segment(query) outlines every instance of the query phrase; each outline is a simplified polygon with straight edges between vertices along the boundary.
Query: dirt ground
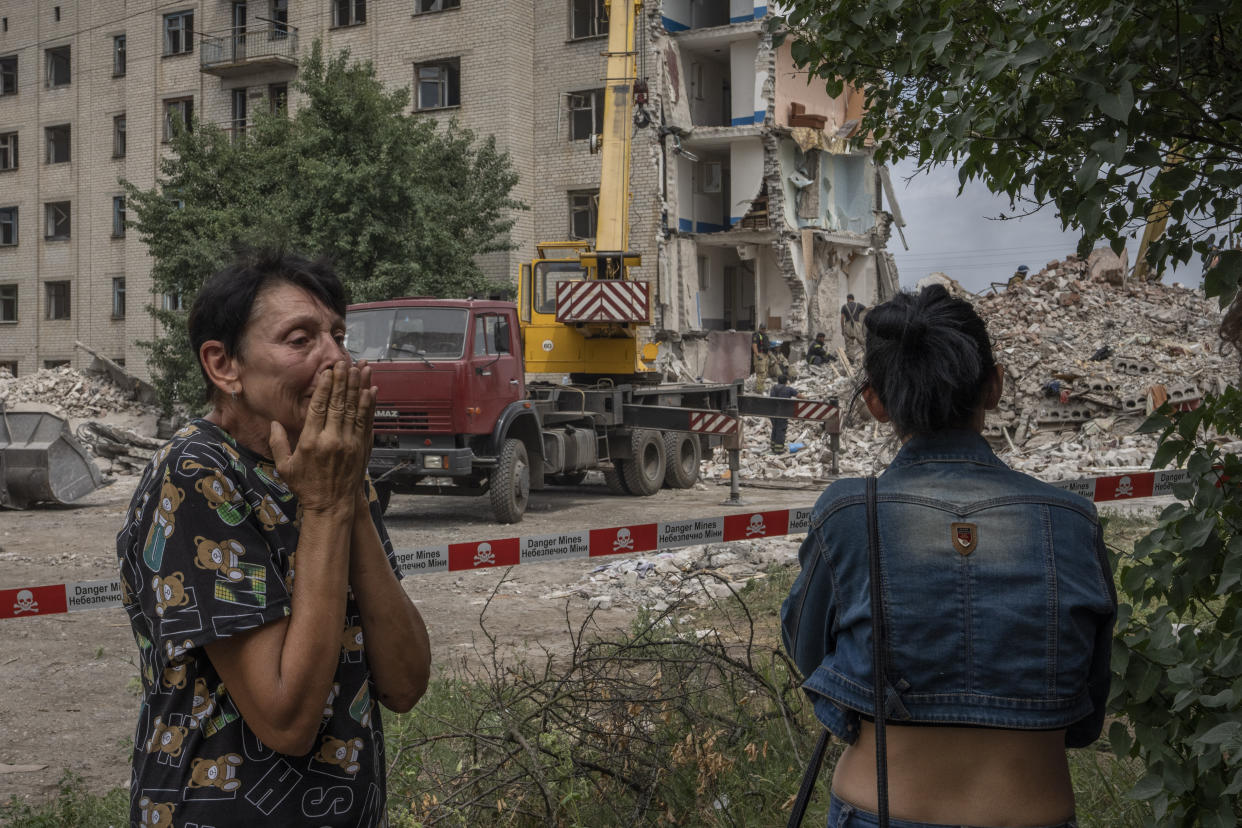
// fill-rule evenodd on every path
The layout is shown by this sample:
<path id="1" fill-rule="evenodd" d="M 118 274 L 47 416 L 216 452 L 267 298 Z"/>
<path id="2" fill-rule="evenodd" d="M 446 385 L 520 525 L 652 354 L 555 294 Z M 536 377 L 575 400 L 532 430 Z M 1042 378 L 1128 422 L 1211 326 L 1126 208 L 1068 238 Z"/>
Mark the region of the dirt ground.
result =
<path id="1" fill-rule="evenodd" d="M 0 621 L 0 799 L 44 800 L 66 769 L 82 775 L 92 790 L 101 791 L 128 783 L 130 742 L 138 708 L 136 648 L 124 610 L 113 609 Z M 463 498 L 395 496 L 385 520 L 397 549 L 453 542 L 509 537 L 812 505 L 817 491 L 743 489 L 744 506 L 723 506 L 729 488 L 708 483 L 691 490 L 665 490 L 650 499 L 614 496 L 595 475 L 580 487 L 534 493 L 525 521 L 515 527 L 493 523 L 486 498 Z M 138 478 L 124 476 L 71 508 L 0 511 L 0 589 L 111 578 L 116 574 L 114 539 Z M 540 597 L 577 582 L 600 561 L 583 559 L 516 566 L 488 609 L 488 628 L 500 633 L 506 649 L 548 643 L 554 650 L 564 637 L 566 601 Z M 426 620 L 433 646 L 433 661 L 441 669 L 470 658 L 479 632 L 479 611 L 503 574 L 499 570 L 410 576 L 403 582 Z M 619 608 L 596 613 L 596 621 L 603 626 L 626 627 L 634 610 Z M 570 601 L 571 612 L 581 617 L 586 601 Z"/>

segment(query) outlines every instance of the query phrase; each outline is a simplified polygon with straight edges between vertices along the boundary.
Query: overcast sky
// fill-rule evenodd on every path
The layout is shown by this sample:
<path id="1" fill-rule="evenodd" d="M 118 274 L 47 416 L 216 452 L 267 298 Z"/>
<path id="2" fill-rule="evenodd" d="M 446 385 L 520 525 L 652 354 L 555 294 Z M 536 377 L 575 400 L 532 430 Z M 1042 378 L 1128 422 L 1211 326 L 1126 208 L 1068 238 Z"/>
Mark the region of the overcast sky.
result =
<path id="1" fill-rule="evenodd" d="M 902 286 L 911 288 L 920 278 L 937 271 L 946 273 L 974 293 L 986 290 L 992 282 L 1005 282 L 1023 263 L 1033 271 L 1040 271 L 1046 263 L 1075 252 L 1078 233 L 1061 231 L 1060 222 L 1048 207 L 1029 217 L 1004 221 L 988 220 L 1003 213 L 1012 214 L 1007 198 L 993 195 L 980 182 L 971 182 L 957 198 L 957 170 L 946 166 L 906 181 L 913 171 L 913 165 L 900 165 L 891 171 L 897 201 L 907 225 L 903 230 L 910 249 L 906 251 L 895 231 L 887 246 L 895 256 Z M 1174 274 L 1166 274 L 1165 282 L 1178 281 L 1189 287 L 1200 286 L 1200 268 L 1187 265 Z M 1127 247 L 1132 267 L 1139 242 L 1135 239 Z"/>

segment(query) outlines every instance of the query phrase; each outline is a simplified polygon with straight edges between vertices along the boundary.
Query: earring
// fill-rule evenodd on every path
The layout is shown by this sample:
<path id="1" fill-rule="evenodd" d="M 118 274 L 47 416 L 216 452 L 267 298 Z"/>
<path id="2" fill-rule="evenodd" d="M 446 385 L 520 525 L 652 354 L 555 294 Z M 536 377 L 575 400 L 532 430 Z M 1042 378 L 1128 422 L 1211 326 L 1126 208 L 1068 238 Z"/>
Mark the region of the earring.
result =
<path id="1" fill-rule="evenodd" d="M 231 390 L 230 395 L 233 401 L 236 402 L 238 399 L 238 392 L 236 391 L 232 391 Z"/>

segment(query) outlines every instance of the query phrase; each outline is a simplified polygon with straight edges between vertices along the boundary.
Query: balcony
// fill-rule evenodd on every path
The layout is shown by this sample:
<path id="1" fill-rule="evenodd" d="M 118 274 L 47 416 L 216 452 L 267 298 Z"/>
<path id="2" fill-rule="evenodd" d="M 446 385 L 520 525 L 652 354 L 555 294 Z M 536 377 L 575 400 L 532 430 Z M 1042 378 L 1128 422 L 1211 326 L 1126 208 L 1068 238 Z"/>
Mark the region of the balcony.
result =
<path id="1" fill-rule="evenodd" d="M 230 29 L 218 33 L 203 34 L 200 49 L 202 71 L 224 78 L 240 76 L 259 70 L 278 68 L 296 69 L 297 61 L 298 32 L 296 28 L 281 24 L 261 26 L 247 26 L 244 30 Z"/>

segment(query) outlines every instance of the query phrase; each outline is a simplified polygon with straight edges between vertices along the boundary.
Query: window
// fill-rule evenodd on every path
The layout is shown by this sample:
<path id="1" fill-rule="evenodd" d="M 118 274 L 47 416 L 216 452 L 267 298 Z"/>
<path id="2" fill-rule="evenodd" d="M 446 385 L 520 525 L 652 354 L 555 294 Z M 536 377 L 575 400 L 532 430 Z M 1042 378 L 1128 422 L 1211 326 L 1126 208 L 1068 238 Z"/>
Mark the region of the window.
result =
<path id="1" fill-rule="evenodd" d="M 70 45 L 46 49 L 46 85 L 50 88 L 65 86 L 71 83 Z"/>
<path id="2" fill-rule="evenodd" d="M 49 320 L 62 320 L 70 318 L 70 281 L 65 281 L 45 282 L 45 318 Z"/>
<path id="3" fill-rule="evenodd" d="M 231 111 L 232 115 L 231 126 L 232 135 L 234 139 L 244 135 L 247 127 L 247 88 L 232 89 L 231 96 Z"/>
<path id="4" fill-rule="evenodd" d="M 112 277 L 112 313 L 111 315 L 113 319 L 123 319 L 126 315 L 126 281 L 124 277 Z"/>
<path id="5" fill-rule="evenodd" d="M 14 284 L 0 285 L 0 322 L 7 323 L 14 323 L 18 321 L 18 285 Z M 17 372 L 13 371 L 14 377 Z"/>
<path id="6" fill-rule="evenodd" d="M 9 133 L 0 133 L 0 170 L 10 170 L 17 169 L 18 165 L 18 132 L 11 132 Z"/>
<path id="7" fill-rule="evenodd" d="M 166 293 L 162 295 L 162 309 L 166 311 L 182 311 L 185 309 L 182 295 L 178 293 Z"/>
<path id="8" fill-rule="evenodd" d="M 6 371 L 13 378 L 17 377 L 17 369 L 18 363 L 15 361 L 0 361 L 0 371 Z"/>
<path id="9" fill-rule="evenodd" d="M 570 239 L 593 239 L 596 232 L 598 201 L 598 189 L 587 191 L 569 191 Z"/>
<path id="10" fill-rule="evenodd" d="M 282 39 L 287 37 L 288 27 L 288 0 L 271 0 L 270 12 L 270 16 L 273 29 L 272 35 L 272 39 Z"/>
<path id="11" fill-rule="evenodd" d="M 460 8 L 460 0 L 416 0 L 415 5 L 415 14 L 433 12 L 456 8 Z"/>
<path id="12" fill-rule="evenodd" d="M 70 144 L 71 130 L 70 125 L 65 124 L 45 128 L 46 144 L 46 164 L 65 163 L 70 161 Z"/>
<path id="13" fill-rule="evenodd" d="M 60 22 L 61 18 L 61 10 L 60 6 L 55 6 L 53 9 L 53 14 L 54 22 Z"/>
<path id="14" fill-rule="evenodd" d="M 587 140 L 594 134 L 600 134 L 603 130 L 603 89 L 567 93 L 570 128 L 569 130 L 570 140 Z"/>
<path id="15" fill-rule="evenodd" d="M 366 22 L 366 0 L 332 0 L 332 25 L 340 27 L 362 24 Z"/>
<path id="16" fill-rule="evenodd" d="M 10 56 L 0 57 L 0 96 L 9 95 L 17 94 L 17 75 L 18 57 L 16 55 Z"/>
<path id="17" fill-rule="evenodd" d="M 46 221 L 45 236 L 46 240 L 66 240 L 70 238 L 70 226 L 71 202 L 66 201 L 62 202 L 52 202 L 45 204 Z"/>
<path id="18" fill-rule="evenodd" d="M 604 7 L 604 0 L 571 0 L 572 28 L 572 38 L 585 38 L 606 35 L 608 31 L 608 20 Z"/>
<path id="19" fill-rule="evenodd" d="M 280 84 L 271 84 L 268 88 L 268 97 L 270 110 L 272 114 L 287 114 L 288 90 L 287 84 L 282 83 Z"/>
<path id="20" fill-rule="evenodd" d="M 18 242 L 18 206 L 0 208 L 0 246 L 16 246 Z"/>
<path id="21" fill-rule="evenodd" d="M 415 72 L 417 91 L 416 109 L 423 110 L 460 106 L 460 94 L 459 59 L 455 58 L 434 63 L 416 65 Z"/>
<path id="22" fill-rule="evenodd" d="M 705 291 L 710 288 L 709 267 L 709 259 L 705 256 L 697 256 L 697 272 L 699 289 Z"/>
<path id="23" fill-rule="evenodd" d="M 193 11 L 183 11 L 164 15 L 164 56 L 192 53 L 193 49 L 193 25 L 194 15 Z"/>
<path id="24" fill-rule="evenodd" d="M 507 316 L 496 314 L 484 314 L 476 317 L 475 322 L 473 353 L 477 356 L 507 354 L 511 353 L 511 335 Z"/>
<path id="25" fill-rule="evenodd" d="M 114 196 L 112 200 L 112 238 L 124 238 L 126 227 L 126 209 L 124 196 Z"/>
<path id="26" fill-rule="evenodd" d="M 175 134 L 176 124 L 188 131 L 192 129 L 193 103 L 193 98 L 179 98 L 165 100 L 164 137 L 164 141 L 169 142 Z"/>
<path id="27" fill-rule="evenodd" d="M 126 115 L 123 113 L 113 117 L 113 142 L 114 140 L 113 155 L 114 158 L 123 158 L 126 154 L 126 127 L 127 129 Z"/>
<path id="28" fill-rule="evenodd" d="M 113 37 L 113 77 L 120 77 L 126 75 L 126 35 L 122 34 Z"/>
<path id="29" fill-rule="evenodd" d="M 62 367 L 68 367 L 70 364 L 70 360 L 66 359 L 45 359 L 43 362 L 44 369 L 54 369 Z"/>

